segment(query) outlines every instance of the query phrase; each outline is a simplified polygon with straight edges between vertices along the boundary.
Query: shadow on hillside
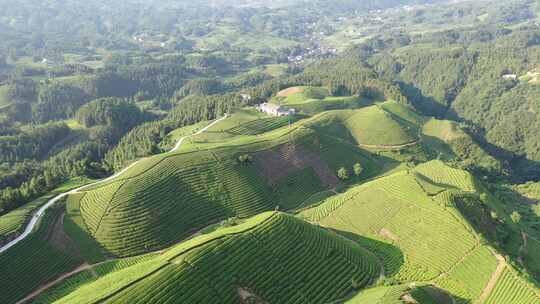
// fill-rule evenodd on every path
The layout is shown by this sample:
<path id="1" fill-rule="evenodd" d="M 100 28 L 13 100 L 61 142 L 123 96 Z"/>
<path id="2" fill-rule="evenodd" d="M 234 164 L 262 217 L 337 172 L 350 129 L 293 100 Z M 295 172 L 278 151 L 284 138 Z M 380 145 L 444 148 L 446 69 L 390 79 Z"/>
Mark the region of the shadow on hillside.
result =
<path id="1" fill-rule="evenodd" d="M 540 161 L 530 159 L 523 155 L 519 155 L 514 152 L 491 143 L 487 141 L 485 131 L 473 122 L 462 118 L 456 112 L 451 109 L 450 108 L 445 118 L 459 122 L 463 122 L 472 127 L 463 130 L 478 144 L 488 154 L 503 163 L 504 169 L 510 174 L 504 178 L 513 183 L 522 183 L 528 181 L 540 181 Z"/>
<path id="2" fill-rule="evenodd" d="M 410 100 L 411 100 L 417 110 L 418 109 L 424 115 L 434 116 L 438 118 L 442 118 L 447 110 L 447 106 L 438 102 L 433 97 L 425 96 L 421 90 L 413 85 L 402 81 L 397 81 L 398 84 L 403 94 Z"/>
<path id="3" fill-rule="evenodd" d="M 529 273 L 534 280 L 533 283 L 540 288 L 540 265 L 537 261 L 540 256 L 540 252 L 537 250 L 540 237 L 540 217 L 537 212 L 540 205 L 540 200 L 527 197 L 519 192 L 508 187 L 497 187 L 491 186 L 489 190 L 494 194 L 503 205 L 506 213 L 510 214 L 514 212 L 518 212 L 520 216 L 519 222 L 516 225 L 507 218 L 505 225 L 508 235 L 504 242 L 500 247 L 501 252 L 509 255 L 517 265 L 524 267 Z"/>
<path id="4" fill-rule="evenodd" d="M 359 244 L 363 248 L 373 253 L 379 260 L 382 264 L 384 268 L 386 277 L 390 277 L 396 274 L 404 263 L 404 256 L 402 252 L 398 247 L 391 244 L 350 232 L 346 231 L 329 228 L 326 228 L 329 230 L 345 237 Z"/>

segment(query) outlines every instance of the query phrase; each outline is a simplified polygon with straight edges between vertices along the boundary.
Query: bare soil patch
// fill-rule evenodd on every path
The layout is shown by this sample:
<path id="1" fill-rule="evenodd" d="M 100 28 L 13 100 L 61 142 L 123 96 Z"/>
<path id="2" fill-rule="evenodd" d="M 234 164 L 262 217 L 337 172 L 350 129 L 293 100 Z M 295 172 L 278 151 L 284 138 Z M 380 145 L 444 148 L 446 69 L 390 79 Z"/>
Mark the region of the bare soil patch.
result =
<path id="1" fill-rule="evenodd" d="M 46 241 L 51 245 L 59 250 L 63 252 L 67 252 L 73 255 L 80 257 L 80 252 L 79 250 L 73 241 L 67 234 L 64 230 L 64 222 L 65 212 L 63 212 L 56 220 L 53 225 L 50 229 L 47 235 Z"/>
<path id="2" fill-rule="evenodd" d="M 277 94 L 277 96 L 282 97 L 287 97 L 294 94 L 299 93 L 303 91 L 303 89 L 299 87 L 292 87 L 285 89 L 281 91 Z"/>
<path id="3" fill-rule="evenodd" d="M 403 301 L 403 303 L 410 304 L 418 304 L 418 302 L 408 293 L 405 294 L 401 296 L 401 301 Z"/>
<path id="4" fill-rule="evenodd" d="M 393 241 L 398 241 L 399 238 L 389 230 L 385 228 L 383 228 L 379 231 L 379 235 L 380 235 L 384 237 Z"/>
<path id="5" fill-rule="evenodd" d="M 325 161 L 321 159 L 319 155 L 294 144 L 284 144 L 274 149 L 255 153 L 254 160 L 255 164 L 263 176 L 271 186 L 281 179 L 286 177 L 295 171 L 307 168 L 313 168 L 315 172 L 325 187 L 331 188 L 338 184 L 339 180 L 329 167 Z"/>
<path id="6" fill-rule="evenodd" d="M 257 295 L 247 288 L 243 287 L 237 287 L 237 292 L 240 298 L 240 303 L 251 304 L 268 304 L 268 302 L 263 299 L 259 296 Z"/>

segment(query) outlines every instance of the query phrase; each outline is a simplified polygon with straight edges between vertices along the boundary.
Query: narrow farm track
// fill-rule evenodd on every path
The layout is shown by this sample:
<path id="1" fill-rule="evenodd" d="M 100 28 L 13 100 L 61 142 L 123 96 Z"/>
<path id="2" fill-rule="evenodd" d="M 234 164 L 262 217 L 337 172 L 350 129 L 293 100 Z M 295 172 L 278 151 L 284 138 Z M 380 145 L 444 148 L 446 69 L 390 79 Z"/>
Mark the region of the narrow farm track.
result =
<path id="1" fill-rule="evenodd" d="M 374 145 L 362 144 L 358 144 L 359 147 L 370 149 L 400 149 L 412 146 L 414 146 L 420 143 L 422 141 L 419 139 L 412 142 L 396 145 Z"/>
<path id="2" fill-rule="evenodd" d="M 62 275 L 56 279 L 45 284 L 41 286 L 37 289 L 28 295 L 24 298 L 15 303 L 20 304 L 25 303 L 42 293 L 42 292 L 73 275 L 77 274 L 88 269 L 91 269 L 92 265 L 87 264 L 89 263 L 84 263 L 74 270 L 70 272 L 66 273 Z"/>
<path id="3" fill-rule="evenodd" d="M 503 256 L 492 251 L 492 252 L 498 260 L 498 264 L 496 269 L 493 273 L 490 279 L 485 287 L 482 292 L 477 302 L 480 303 L 484 303 L 485 301 L 489 296 L 493 290 L 497 282 L 506 266 L 507 266 L 506 261 Z"/>
<path id="4" fill-rule="evenodd" d="M 34 229 L 37 224 L 40 217 L 42 217 L 46 210 L 65 197 L 70 194 L 73 194 L 92 186 L 95 186 L 100 184 L 111 180 L 119 176 L 138 163 L 140 161 L 136 161 L 120 171 L 111 176 L 93 183 L 83 186 L 61 194 L 57 195 L 42 206 L 38 210 L 32 217 L 30 221 L 27 225 L 23 233 L 13 240 L 1 247 L 0 248 L 0 254 L 6 251 L 30 235 L 30 234 Z M 222 117 L 214 121 L 207 126 L 201 129 L 192 135 L 182 136 L 184 137 L 180 138 L 175 146 L 169 153 L 178 150 L 186 138 L 203 133 L 204 132 L 217 123 L 227 118 L 229 114 L 227 114 Z"/>

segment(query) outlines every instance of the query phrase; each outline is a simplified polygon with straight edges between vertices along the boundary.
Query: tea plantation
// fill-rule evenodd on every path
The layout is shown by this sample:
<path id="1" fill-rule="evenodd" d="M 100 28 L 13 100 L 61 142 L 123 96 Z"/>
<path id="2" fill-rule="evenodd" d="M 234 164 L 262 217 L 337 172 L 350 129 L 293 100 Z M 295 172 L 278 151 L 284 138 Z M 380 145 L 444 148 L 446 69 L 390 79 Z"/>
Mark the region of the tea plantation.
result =
<path id="1" fill-rule="evenodd" d="M 381 271 L 375 256 L 350 240 L 282 213 L 270 212 L 258 215 L 239 225 L 221 229 L 174 246 L 159 255 L 84 285 L 84 280 L 77 290 L 60 299 L 57 303 L 216 303 L 238 303 L 239 298 L 258 298 L 273 303 L 325 303 L 345 296 L 355 289 L 360 289 L 375 281 Z"/>

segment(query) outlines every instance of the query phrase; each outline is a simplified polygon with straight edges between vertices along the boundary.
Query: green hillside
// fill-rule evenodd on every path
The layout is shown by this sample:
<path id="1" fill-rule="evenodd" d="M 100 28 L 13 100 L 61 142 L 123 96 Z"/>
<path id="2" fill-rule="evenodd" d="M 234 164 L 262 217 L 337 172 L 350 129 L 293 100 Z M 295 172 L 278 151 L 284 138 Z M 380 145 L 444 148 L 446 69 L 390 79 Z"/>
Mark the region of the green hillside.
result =
<path id="1" fill-rule="evenodd" d="M 277 95 L 270 99 L 270 103 L 280 105 L 287 109 L 295 109 L 297 113 L 308 115 L 314 115 L 325 111 L 339 109 L 358 108 L 372 104 L 373 101 L 365 97 L 353 96 L 331 96 L 327 88 L 310 86 L 300 86 L 296 87 L 291 87 L 277 93 Z"/>
<path id="2" fill-rule="evenodd" d="M 61 299 L 56 303 L 93 303 L 97 301 L 107 303 L 236 303 L 240 301 L 266 301 L 270 303 L 295 303 L 299 302 L 326 303 L 345 296 L 355 289 L 363 288 L 378 278 L 380 270 L 375 256 L 356 244 L 340 236 L 282 213 L 268 212 L 254 217 L 239 225 L 218 230 L 172 247 L 161 254 L 138 262 L 134 265 L 107 275 L 98 275 L 100 279 L 72 278 L 50 292 L 48 298 L 43 295 L 42 300 L 58 299 L 63 291 L 76 290 Z"/>
<path id="3" fill-rule="evenodd" d="M 245 109 L 214 125 L 204 133 L 188 139 L 178 152 L 162 154 L 142 160 L 111 181 L 90 187 L 75 199 L 73 206 L 78 206 L 83 224 L 78 225 L 98 241 L 108 254 L 120 256 L 130 256 L 166 247 L 196 232 L 203 227 L 231 217 L 247 217 L 278 207 L 286 210 L 298 207 L 313 194 L 333 188 L 342 183 L 336 176 L 338 169 L 342 167 L 352 168 L 355 163 L 361 163 L 364 169 L 362 175 L 346 182 L 356 182 L 375 176 L 395 162 L 387 160 L 338 140 L 321 136 L 314 130 L 304 127 L 302 121 L 282 127 L 272 125 L 261 129 L 274 129 L 266 133 L 250 132 L 233 132 L 233 130 L 256 130 L 245 125 L 266 124 L 255 118 L 257 114 Z M 240 161 L 240 156 L 247 156 L 245 163 Z M 80 217 L 72 221 L 82 223 Z"/>
<path id="4" fill-rule="evenodd" d="M 302 212 L 302 216 L 310 221 L 338 232 L 365 245 L 376 253 L 384 263 L 386 275 L 403 282 L 432 282 L 465 302 L 479 299 L 482 293 L 498 267 L 506 264 L 481 240 L 480 233 L 485 234 L 484 227 L 477 217 L 472 217 L 468 209 L 461 205 L 459 198 L 478 195 L 480 189 L 472 175 L 464 171 L 451 168 L 438 160 L 418 166 L 415 170 L 404 171 L 371 181 L 348 191 L 338 196 L 329 198 L 319 206 Z M 531 296 L 526 292 L 505 288 L 500 297 L 511 297 L 518 303 L 526 303 Z M 376 239 L 386 245 L 364 241 L 364 237 Z M 516 284 L 527 284 L 520 278 Z M 477 210 L 482 210 L 479 205 Z"/>
<path id="5" fill-rule="evenodd" d="M 381 106 L 375 105 L 355 110 L 338 110 L 326 112 L 314 117 L 306 123 L 307 126 L 321 131 L 322 132 L 351 141 L 361 146 L 369 148 L 396 148 L 403 145 L 414 144 L 418 139 L 413 126 L 404 119 L 396 119 L 396 116 L 387 111 Z"/>
<path id="6" fill-rule="evenodd" d="M 41 220 L 35 232 L 8 250 L 0 255 L 0 267 L 2 271 L 0 278 L 0 282 L 3 287 L 0 297 L 0 303 L 15 303 L 23 298 L 42 285 L 63 274 L 73 270 L 84 262 L 74 252 L 69 242 L 62 238 L 62 234 L 55 229 L 62 212 L 62 208 L 54 208 L 53 210 L 49 210 Z"/>
<path id="7" fill-rule="evenodd" d="M 402 304 L 406 303 L 429 304 L 449 304 L 453 303 L 451 298 L 444 292 L 430 285 L 424 285 L 416 286 L 414 283 L 409 286 L 405 285 L 387 286 L 382 286 L 366 289 L 344 303 L 349 304 Z"/>

